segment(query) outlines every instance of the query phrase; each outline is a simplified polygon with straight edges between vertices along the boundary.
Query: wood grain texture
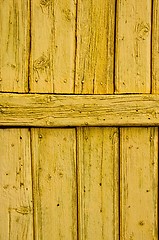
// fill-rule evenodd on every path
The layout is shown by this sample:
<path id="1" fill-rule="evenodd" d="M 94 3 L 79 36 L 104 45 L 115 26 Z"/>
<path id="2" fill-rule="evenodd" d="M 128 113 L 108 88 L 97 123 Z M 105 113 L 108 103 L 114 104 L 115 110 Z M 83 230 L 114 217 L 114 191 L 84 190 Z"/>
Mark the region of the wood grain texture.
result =
<path id="1" fill-rule="evenodd" d="M 155 0 L 153 2 L 153 19 L 152 30 L 152 93 L 159 93 L 159 1 Z"/>
<path id="2" fill-rule="evenodd" d="M 77 132 L 78 170 L 78 199 L 79 205 L 78 209 L 79 217 L 79 227 L 78 225 L 79 233 L 79 240 L 90 240 L 94 239 L 103 240 L 117 240 L 119 236 L 119 218 L 118 189 L 119 185 L 118 178 L 118 131 L 116 128 L 90 128 L 78 128 Z"/>
<path id="3" fill-rule="evenodd" d="M 74 62 L 75 54 L 75 30 L 76 8 L 76 2 L 73 0 L 52 0 L 36 0 L 31 3 L 32 14 L 31 29 L 32 39 L 31 62 L 30 92 L 63 93 L 73 93 L 74 89 L 74 70 L 75 66 Z"/>
<path id="4" fill-rule="evenodd" d="M 113 89 L 114 53 L 114 33 L 115 11 L 115 0 L 98 0 L 86 1 L 78 0 L 77 17 L 77 46 L 76 67 L 76 71 L 75 92 L 85 94 L 100 94 L 113 93 Z"/>
<path id="5" fill-rule="evenodd" d="M 159 125 L 159 95 L 145 95 L 147 94 L 137 95 L 66 95 L 33 94 L 32 94 L 4 94 L 0 94 L 0 126 L 36 126 L 43 127 L 86 126 L 155 126 Z"/>
<path id="6" fill-rule="evenodd" d="M 158 212 L 158 128 L 121 128 L 121 137 L 120 141 L 121 145 L 120 151 L 121 173 L 121 233 L 120 240 L 134 239 L 147 240 L 151 239 L 158 240 L 158 222 L 157 218 Z"/>
<path id="7" fill-rule="evenodd" d="M 1 208 L 0 227 L 0 239 L 11 239 L 15 240 L 20 239 L 33 240 L 33 225 L 32 202 L 32 192 L 31 169 L 31 165 L 30 142 L 30 135 L 28 129 L 0 129 L 0 204 Z"/>
<path id="8" fill-rule="evenodd" d="M 151 1 L 147 0 L 143 1 L 129 0 L 127 1 L 117 1 L 117 5 L 116 28 L 117 26 L 116 35 L 116 59 L 115 90 L 116 93 L 150 93 L 151 78 L 150 77 L 151 73 L 150 69 L 151 63 L 150 64 L 151 56 L 150 54 L 151 50 Z"/>
<path id="9" fill-rule="evenodd" d="M 28 92 L 28 67 L 29 45 L 29 14 L 30 8 L 29 4 L 30 0 L 6 0 L 4 1 L 0 1 L 0 60 L 0 91 L 17 92 Z"/>
<path id="10" fill-rule="evenodd" d="M 53 239 L 66 239 L 77 240 L 77 205 L 76 182 L 76 144 L 75 129 L 40 129 L 32 129 L 32 147 L 33 169 L 34 209 L 35 214 L 34 218 L 35 230 L 35 239 L 39 240 L 44 239 L 52 240 Z"/>

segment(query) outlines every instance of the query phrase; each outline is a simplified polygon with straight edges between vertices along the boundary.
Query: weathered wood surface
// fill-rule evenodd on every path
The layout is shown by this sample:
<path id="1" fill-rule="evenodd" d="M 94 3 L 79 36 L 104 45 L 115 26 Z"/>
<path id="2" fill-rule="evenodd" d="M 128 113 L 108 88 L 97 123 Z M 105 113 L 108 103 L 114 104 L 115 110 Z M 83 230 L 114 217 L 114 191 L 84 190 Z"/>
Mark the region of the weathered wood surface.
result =
<path id="1" fill-rule="evenodd" d="M 34 219 L 35 236 L 33 237 L 31 174 L 30 137 L 28 129 L 0 129 L 0 167 L 1 171 L 0 180 L 0 204 L 3 218 L 0 218 L 0 239 L 52 239 L 52 235 L 56 239 L 110 239 L 118 239 L 125 240 L 130 239 L 157 240 L 157 218 L 158 198 L 157 194 L 158 144 L 157 128 L 121 128 L 119 140 L 116 128 L 105 129 L 100 126 L 159 126 L 159 95 L 145 95 L 144 93 L 159 93 L 159 55 L 159 33 L 158 14 L 159 4 L 157 0 L 151 1 L 147 0 L 143 1 L 127 0 L 128 1 L 102 0 L 83 1 L 79 0 L 40 0 L 30 1 L 6 0 L 0 2 L 0 91 L 11 92 L 27 92 L 29 87 L 30 92 L 43 93 L 112 94 L 115 87 L 115 93 L 143 93 L 140 95 L 118 95 L 114 96 L 84 95 L 72 95 L 0 94 L 0 126 L 64 127 L 69 126 L 97 126 L 101 128 L 78 128 L 76 141 L 75 129 L 33 129 L 31 143 L 33 159 L 34 199 L 35 208 Z M 108 183 L 116 184 L 117 170 L 117 147 L 119 141 L 121 150 L 120 181 L 121 200 L 120 204 L 121 218 L 120 238 L 118 234 L 118 207 L 115 208 L 118 195 L 116 193 L 117 185 L 113 185 L 111 191 Z M 52 175 L 54 164 L 53 159 L 57 160 L 57 172 Z M 77 145 L 78 166 L 76 170 L 75 155 Z M 98 167 L 99 162 L 104 165 L 103 172 Z M 99 182 L 102 172 L 104 181 Z M 91 165 L 89 169 L 87 158 Z M 79 211 L 77 215 L 77 201 Z M 114 38 L 117 42 L 114 47 Z M 110 131 L 113 135 L 108 137 Z"/>
<path id="2" fill-rule="evenodd" d="M 135 239 L 147 240 L 151 239 L 158 240 L 157 223 L 158 195 L 157 191 L 158 183 L 158 178 L 157 174 L 158 168 L 157 158 L 158 154 L 158 137 L 157 128 L 121 128 L 120 135 L 120 160 L 121 164 L 120 169 L 120 218 L 120 240 Z M 154 36 L 157 25 L 153 27 L 151 26 L 152 18 L 153 16 L 153 25 L 156 20 L 157 15 L 152 16 L 152 2 L 153 4 L 153 10 L 155 13 L 157 5 L 156 1 L 137 1 L 133 0 L 129 1 L 117 1 L 116 36 L 116 44 L 115 93 L 148 93 L 152 92 L 157 94 L 156 85 L 155 72 L 157 67 L 157 44 L 155 42 L 158 37 L 158 33 Z M 154 117 L 157 118 L 156 112 L 157 102 L 152 108 L 152 112 L 149 108 L 151 105 L 151 101 L 144 104 L 145 114 L 142 111 L 141 122 L 138 126 L 143 126 L 144 119 L 142 117 L 147 115 L 151 112 Z M 140 99 L 136 103 L 136 111 L 140 112 Z M 153 33 L 152 37 L 153 41 L 151 45 L 151 28 Z M 131 96 L 135 101 L 136 94 Z M 151 47 L 153 53 L 151 63 Z M 147 124 L 145 126 L 152 126 L 155 124 Z M 134 114 L 131 114 L 131 118 L 134 118 Z M 151 115 L 147 119 L 151 120 Z M 152 83 L 151 80 L 151 72 L 152 74 Z"/>
<path id="3" fill-rule="evenodd" d="M 143 126 L 155 126 L 159 125 L 159 95 L 145 95 L 147 94 L 137 95 L 68 95 L 28 94 L 4 94 L 0 94 L 0 126 L 37 126 L 46 127 L 69 126 L 136 126 L 134 125 Z"/>
<path id="4" fill-rule="evenodd" d="M 152 17 L 153 22 L 152 27 L 152 93 L 159 93 L 159 1 L 157 0 L 153 0 L 153 13 Z"/>
<path id="5" fill-rule="evenodd" d="M 30 71 L 31 69 L 30 88 L 30 92 L 63 93 L 73 93 L 74 89 L 74 80 L 75 58 L 75 37 L 76 5 L 76 1 L 72 0 L 64 0 L 53 1 L 37 0 L 35 1 L 31 1 L 32 16 L 31 17 L 31 59 L 31 63 Z"/>
<path id="6" fill-rule="evenodd" d="M 113 93 L 114 52 L 114 37 L 115 15 L 115 0 L 108 0 L 105 2 L 104 0 L 88 2 L 70 0 L 62 1 L 42 1 L 38 0 L 31 3 L 32 14 L 31 19 L 31 34 L 32 38 L 31 43 L 31 68 L 30 88 L 31 92 L 64 93 L 91 93 Z"/>
<path id="7" fill-rule="evenodd" d="M 55 239 L 66 239 L 77 240 L 77 204 L 76 171 L 76 144 L 75 129 L 64 129 L 32 129 L 32 151 L 33 171 L 34 217 L 35 239 L 46 239 L 50 240 Z"/>
<path id="8" fill-rule="evenodd" d="M 121 224 L 120 239 L 125 240 L 130 239 L 134 239 L 147 240 L 152 239 L 157 240 L 158 238 L 158 194 L 158 128 L 121 128 L 120 148 L 120 152 L 121 172 L 120 171 L 121 181 L 120 185 L 121 191 L 121 203 L 120 207 L 121 211 Z"/>
<path id="9" fill-rule="evenodd" d="M 127 1 L 117 1 L 116 26 L 116 57 L 115 89 L 115 93 L 150 93 L 151 81 L 151 7 L 152 1 L 148 0 L 140 1 L 132 0 Z"/>
<path id="10" fill-rule="evenodd" d="M 118 153 L 119 149 L 118 138 L 118 129 L 114 128 L 95 128 L 85 127 L 83 128 L 77 128 L 77 158 L 78 180 L 78 226 L 79 240 L 90 240 L 94 239 L 103 240 L 119 240 L 119 206 L 118 202 L 119 184 L 119 157 Z"/>
<path id="11" fill-rule="evenodd" d="M 113 93 L 114 63 L 114 54 L 116 60 L 115 83 L 116 93 L 149 93 L 152 85 L 152 93 L 158 93 L 158 74 L 159 70 L 158 63 L 158 1 L 154 0 L 153 4 L 148 0 L 135 2 L 135 0 L 127 1 L 117 1 L 117 8 L 115 8 L 115 0 L 99 1 L 93 0 L 92 2 L 68 0 L 66 1 L 30 1 L 6 0 L 8 1 L 1 1 L 0 14 L 0 31 L 1 35 L 0 42 L 1 47 L 0 52 L 0 91 L 17 92 L 28 92 L 28 73 L 30 75 L 30 79 L 29 83 L 31 92 L 64 93 L 78 93 L 98 94 Z M 116 20 L 116 45 L 114 50 L 114 34 Z M 151 70 L 151 53 L 152 55 L 152 73 Z M 153 20 L 151 25 L 151 15 Z M 151 81 L 151 72 L 152 74 L 152 84 Z"/>
<path id="12" fill-rule="evenodd" d="M 4 1 L 0 1 L 0 91 L 17 92 L 28 92 L 28 72 L 29 50 L 29 40 L 30 4 L 30 0 L 6 0 Z"/>
<path id="13" fill-rule="evenodd" d="M 0 129 L 0 204 L 1 208 L 0 219 L 0 239 L 11 239 L 15 240 L 20 239 L 33 240 L 33 220 L 32 197 L 32 189 L 31 166 L 30 141 L 30 134 L 28 129 Z"/>
<path id="14" fill-rule="evenodd" d="M 114 42 L 115 10 L 115 0 L 99 0 L 85 1 L 79 0 L 77 7 L 77 41 L 76 64 L 75 93 L 88 94 L 100 94 L 113 93 L 114 89 L 113 84 L 114 62 Z"/>
<path id="15" fill-rule="evenodd" d="M 33 240 L 33 219 L 32 196 L 32 185 L 31 162 L 30 139 L 30 133 L 28 129 L 14 129 L 0 129 L 0 204 L 1 208 L 0 227 L 0 239 L 24 239 Z M 27 92 L 28 90 L 29 45 L 30 45 L 29 39 L 30 5 L 30 1 L 7 0 L 0 2 L 0 79 L 0 91 L 17 92 Z"/>

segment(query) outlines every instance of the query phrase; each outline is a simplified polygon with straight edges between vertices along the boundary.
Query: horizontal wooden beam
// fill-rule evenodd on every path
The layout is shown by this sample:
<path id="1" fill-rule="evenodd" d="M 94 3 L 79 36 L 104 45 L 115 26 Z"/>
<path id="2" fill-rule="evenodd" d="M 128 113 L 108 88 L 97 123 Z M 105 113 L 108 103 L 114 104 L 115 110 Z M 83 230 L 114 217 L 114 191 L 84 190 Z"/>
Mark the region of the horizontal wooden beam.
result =
<path id="1" fill-rule="evenodd" d="M 66 95 L 44 94 L 24 94 L 4 93 L 0 93 L 0 126 L 16 126 L 39 127 L 52 127 L 85 126 L 155 126 L 159 125 L 159 95 L 138 94 L 134 95 L 133 94 L 125 95 Z"/>

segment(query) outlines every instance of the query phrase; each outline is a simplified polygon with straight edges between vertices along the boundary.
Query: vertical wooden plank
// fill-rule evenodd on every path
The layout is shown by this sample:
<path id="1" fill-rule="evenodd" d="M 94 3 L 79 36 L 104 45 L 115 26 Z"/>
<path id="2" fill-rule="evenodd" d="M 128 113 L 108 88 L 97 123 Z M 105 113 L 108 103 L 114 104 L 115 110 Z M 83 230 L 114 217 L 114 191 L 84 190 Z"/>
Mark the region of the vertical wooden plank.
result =
<path id="1" fill-rule="evenodd" d="M 0 204 L 1 208 L 0 227 L 0 239 L 27 239 L 29 240 L 33 239 L 33 225 L 32 202 L 32 193 L 31 170 L 31 165 L 30 142 L 30 135 L 28 129 L 0 129 L 0 187 Z"/>
<path id="2" fill-rule="evenodd" d="M 1 157 L 0 166 L 1 171 L 0 184 L 0 205 L 2 206 L 1 210 L 0 227 L 0 239 L 33 239 L 33 225 L 32 202 L 32 191 L 31 168 L 30 141 L 30 135 L 27 129 L 0 129 L 0 159 Z M 28 65 L 30 38 L 29 40 L 30 17 L 30 1 L 6 0 L 8 1 L 1 1 L 0 6 L 0 32 L 1 36 L 0 41 L 1 48 L 0 49 L 0 91 L 17 92 L 28 92 Z"/>
<path id="3" fill-rule="evenodd" d="M 79 203 L 78 207 L 79 223 L 78 230 L 79 228 L 79 240 L 90 240 L 94 239 L 103 240 L 117 240 L 119 236 L 118 225 L 119 224 L 118 217 L 119 206 L 118 203 L 118 170 L 118 130 L 115 128 L 105 128 L 85 127 L 83 128 L 78 128 L 77 134 L 78 164 L 78 199 Z"/>
<path id="4" fill-rule="evenodd" d="M 31 66 L 30 92 L 67 93 L 73 93 L 74 89 L 74 75 L 75 43 L 75 30 L 76 8 L 76 4 L 75 0 L 52 0 L 54 1 L 46 0 L 38 0 L 36 1 L 32 1 L 31 5 L 32 13 L 31 31 L 32 35 Z"/>
<path id="5" fill-rule="evenodd" d="M 134 239 L 147 240 L 151 239 L 158 240 L 157 226 L 158 228 L 158 207 L 157 209 L 158 201 L 158 128 L 121 128 L 121 154 L 120 158 L 121 164 L 121 233 L 120 240 Z"/>
<path id="6" fill-rule="evenodd" d="M 77 47 L 76 70 L 75 93 L 92 94 L 100 94 L 113 93 L 114 87 L 113 87 L 114 55 L 114 33 L 115 11 L 115 0 L 98 0 L 86 1 L 78 0 L 77 17 Z"/>
<path id="7" fill-rule="evenodd" d="M 158 182 L 157 170 L 158 146 L 158 137 L 157 128 L 121 128 L 121 151 L 120 155 L 121 161 L 121 171 L 120 175 L 121 181 L 120 189 L 121 193 L 121 233 L 120 240 L 135 239 L 158 239 L 157 226 L 157 204 L 158 198 L 157 194 Z M 117 93 L 149 93 L 151 89 L 151 76 L 151 38 L 150 34 L 151 30 L 151 1 L 138 1 L 132 0 L 134 1 L 117 1 L 117 7 L 116 58 L 116 68 L 115 85 Z"/>
<path id="8" fill-rule="evenodd" d="M 158 0 L 154 0 L 153 3 L 153 13 L 152 35 L 152 93 L 159 93 L 159 2 Z"/>
<path id="9" fill-rule="evenodd" d="M 76 144 L 75 129 L 32 129 L 32 148 L 34 192 L 34 208 L 35 214 L 34 218 L 35 224 L 35 239 L 73 239 L 77 239 L 77 205 L 76 182 Z"/>
<path id="10" fill-rule="evenodd" d="M 147 0 L 141 1 L 131 0 L 126 1 L 117 1 L 117 5 L 116 42 L 116 59 L 115 90 L 116 93 L 150 93 L 151 79 L 151 66 L 150 62 L 151 58 L 151 23 L 151 2 L 153 1 Z"/>
<path id="11" fill-rule="evenodd" d="M 6 0 L 0 2 L 0 61 L 0 91 L 15 92 L 28 92 L 28 67 L 29 45 L 29 10 L 30 12 L 29 0 Z"/>

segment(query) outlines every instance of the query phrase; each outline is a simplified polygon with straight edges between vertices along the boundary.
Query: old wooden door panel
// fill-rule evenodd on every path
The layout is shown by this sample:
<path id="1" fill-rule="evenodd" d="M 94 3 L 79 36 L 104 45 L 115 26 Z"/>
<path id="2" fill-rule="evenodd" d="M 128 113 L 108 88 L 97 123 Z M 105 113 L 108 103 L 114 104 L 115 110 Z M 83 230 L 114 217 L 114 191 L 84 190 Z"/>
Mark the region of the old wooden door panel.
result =
<path id="1" fill-rule="evenodd" d="M 121 128 L 119 133 L 116 128 L 102 128 L 98 124 L 99 128 L 82 128 L 46 129 L 31 129 L 31 135 L 27 129 L 0 129 L 0 162 L 1 172 L 0 205 L 4 206 L 1 211 L 4 217 L 0 219 L 0 239 L 52 239 L 53 235 L 57 239 L 98 239 L 143 240 L 158 239 L 157 223 L 158 195 L 158 128 Z M 125 1 L 105 0 L 79 1 L 73 0 L 40 0 L 30 1 L 7 0 L 0 3 L 0 43 L 2 47 L 0 51 L 0 91 L 11 92 L 55 93 L 98 94 L 112 94 L 115 88 L 115 93 L 158 93 L 158 75 L 159 71 L 158 62 L 158 1 L 141 1 L 129 0 Z M 13 126 L 12 118 L 20 110 L 16 107 L 8 114 L 8 105 L 0 110 L 6 112 Z M 47 115 L 42 127 L 48 127 L 48 123 L 53 122 L 52 118 Z M 156 107 L 153 111 L 146 110 L 149 120 L 149 114 L 156 118 Z M 34 222 L 32 210 L 32 184 L 33 180 Z M 37 104 L 37 112 L 40 120 L 41 104 Z M 21 116 L 21 125 L 26 126 L 25 118 Z M 49 95 L 47 99 L 46 104 L 51 100 Z M 85 112 L 88 106 L 82 105 Z M 34 113 L 28 108 L 29 115 Z M 31 154 L 32 156 L 32 174 L 31 171 Z M 83 96 L 84 105 L 87 99 Z M 141 111 L 134 107 L 133 111 Z M 100 115 L 95 121 L 100 120 Z M 84 121 L 85 127 L 88 122 Z M 144 119 L 144 115 L 139 120 Z M 118 191 L 120 187 L 120 195 Z"/>
<path id="2" fill-rule="evenodd" d="M 32 191 L 31 168 L 30 140 L 30 133 L 28 129 L 0 129 L 0 172 L 1 170 L 0 179 L 0 204 L 1 208 L 0 225 L 0 239 L 4 240 L 5 239 L 20 239 L 33 240 L 33 220 L 32 197 Z"/>
<path id="3" fill-rule="evenodd" d="M 19 92 L 28 92 L 28 68 L 29 46 L 29 27 L 30 5 L 30 0 L 6 0 L 0 2 L 0 62 L 0 91 Z"/>
<path id="4" fill-rule="evenodd" d="M 134 239 L 147 240 L 151 239 L 158 240 L 158 223 L 157 219 L 158 211 L 158 147 L 158 128 L 121 128 L 120 133 L 120 200 L 121 217 L 120 222 L 121 229 L 120 234 L 120 240 Z"/>
<path id="5" fill-rule="evenodd" d="M 114 128 L 93 128 L 88 127 L 84 128 L 77 128 L 77 141 L 78 175 L 78 213 L 79 219 L 78 223 L 79 235 L 79 240 L 90 240 L 94 239 L 103 240 L 115 240 L 119 239 L 119 206 L 118 202 L 119 175 L 118 154 L 119 150 L 118 133 L 118 129 Z"/>
<path id="6" fill-rule="evenodd" d="M 76 144 L 75 129 L 71 129 L 32 129 L 32 150 L 33 172 L 33 185 L 34 207 L 34 217 L 35 239 L 68 239 L 77 240 L 77 203 L 76 170 Z"/>

